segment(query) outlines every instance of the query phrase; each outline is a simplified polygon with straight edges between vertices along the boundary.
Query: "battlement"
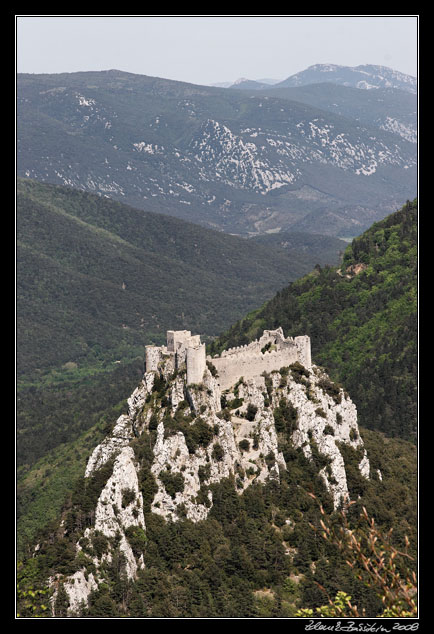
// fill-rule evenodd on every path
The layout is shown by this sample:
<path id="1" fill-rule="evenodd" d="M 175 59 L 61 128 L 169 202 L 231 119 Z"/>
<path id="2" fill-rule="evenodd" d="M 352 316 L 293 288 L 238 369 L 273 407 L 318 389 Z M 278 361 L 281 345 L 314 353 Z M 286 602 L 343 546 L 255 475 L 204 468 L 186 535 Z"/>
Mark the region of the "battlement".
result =
<path id="1" fill-rule="evenodd" d="M 307 368 L 311 368 L 311 353 L 310 340 L 308 336 L 291 337 L 285 338 L 281 327 L 275 330 L 265 330 L 260 338 L 246 345 L 236 347 L 223 351 L 221 355 L 207 358 L 215 366 L 218 373 L 218 381 L 222 390 L 227 389 L 236 383 L 241 376 L 245 379 L 261 376 L 263 372 L 270 372 L 292 364 L 298 361 Z"/>
<path id="2" fill-rule="evenodd" d="M 246 345 L 230 348 L 213 357 L 206 357 L 205 344 L 200 342 L 200 335 L 192 336 L 190 331 L 167 331 L 167 346 L 146 346 L 145 361 L 147 371 L 156 371 L 160 362 L 166 357 L 172 357 L 174 366 L 177 369 L 186 364 L 188 384 L 202 382 L 207 360 L 213 363 L 218 373 L 217 380 L 221 390 L 228 389 L 237 382 L 240 377 L 247 379 L 258 377 L 264 372 L 271 372 L 290 365 L 298 361 L 307 368 L 311 368 L 311 351 L 310 338 L 306 336 L 291 337 L 285 338 L 281 327 L 275 330 L 265 330 L 260 338 Z"/>

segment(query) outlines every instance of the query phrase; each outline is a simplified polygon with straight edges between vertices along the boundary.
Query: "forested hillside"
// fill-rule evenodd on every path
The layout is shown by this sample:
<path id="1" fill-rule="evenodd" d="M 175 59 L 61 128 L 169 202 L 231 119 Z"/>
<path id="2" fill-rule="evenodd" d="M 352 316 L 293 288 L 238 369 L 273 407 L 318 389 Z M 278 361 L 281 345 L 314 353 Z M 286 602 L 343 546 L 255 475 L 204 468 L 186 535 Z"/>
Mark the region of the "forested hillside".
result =
<path id="1" fill-rule="evenodd" d="M 312 355 L 317 363 L 324 366 L 334 379 L 342 383 L 357 405 L 360 424 L 365 427 L 382 431 L 388 435 L 414 440 L 416 436 L 417 410 L 417 201 L 414 200 L 372 227 L 352 242 L 346 249 L 341 267 L 317 267 L 313 272 L 291 284 L 263 306 L 238 322 L 209 347 L 214 354 L 224 348 L 244 344 L 256 338 L 261 330 L 282 326 L 286 336 L 308 334 L 312 341 Z"/>

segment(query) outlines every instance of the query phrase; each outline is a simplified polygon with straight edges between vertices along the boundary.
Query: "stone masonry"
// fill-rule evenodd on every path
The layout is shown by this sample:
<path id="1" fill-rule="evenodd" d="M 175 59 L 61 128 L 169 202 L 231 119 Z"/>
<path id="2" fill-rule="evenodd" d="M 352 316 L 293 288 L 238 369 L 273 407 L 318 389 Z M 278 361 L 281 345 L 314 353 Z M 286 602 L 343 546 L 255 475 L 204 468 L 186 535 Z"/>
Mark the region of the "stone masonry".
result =
<path id="1" fill-rule="evenodd" d="M 236 383 L 239 378 L 249 379 L 261 376 L 264 371 L 271 372 L 298 362 L 307 368 L 311 368 L 311 353 L 310 338 L 306 336 L 291 337 L 285 338 L 281 327 L 275 330 L 265 330 L 260 338 L 247 345 L 228 349 L 213 357 L 206 357 L 205 344 L 200 342 L 200 335 L 192 336 L 190 331 L 167 331 L 167 345 L 159 347 L 153 346 L 146 346 L 145 360 L 147 372 L 157 371 L 160 363 L 169 357 L 173 359 L 174 369 L 180 369 L 185 363 L 187 374 L 187 384 L 198 384 L 202 382 L 207 360 L 216 367 L 218 375 L 217 380 L 221 390 L 226 390 Z"/>

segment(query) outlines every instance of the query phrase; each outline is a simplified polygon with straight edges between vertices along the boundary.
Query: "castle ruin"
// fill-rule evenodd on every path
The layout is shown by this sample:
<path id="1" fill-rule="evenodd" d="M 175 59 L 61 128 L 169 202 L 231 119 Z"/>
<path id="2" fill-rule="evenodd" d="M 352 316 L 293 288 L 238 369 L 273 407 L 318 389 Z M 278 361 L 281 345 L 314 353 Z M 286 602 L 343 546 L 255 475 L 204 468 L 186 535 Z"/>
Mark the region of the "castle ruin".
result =
<path id="1" fill-rule="evenodd" d="M 159 363 L 166 357 L 172 357 L 174 369 L 180 369 L 185 363 L 187 375 L 187 384 L 198 384 L 202 382 L 207 361 L 213 364 L 217 371 L 217 380 L 221 391 L 228 389 L 237 382 L 240 377 L 247 379 L 258 377 L 264 372 L 271 372 L 298 362 L 307 368 L 311 369 L 311 353 L 310 338 L 306 336 L 291 337 L 285 338 L 281 327 L 275 330 L 265 330 L 260 338 L 244 346 L 236 347 L 223 351 L 221 355 L 206 356 L 205 344 L 200 342 L 200 335 L 192 336 L 190 331 L 167 331 L 167 345 L 159 347 L 146 345 L 145 360 L 146 371 L 157 371 Z"/>

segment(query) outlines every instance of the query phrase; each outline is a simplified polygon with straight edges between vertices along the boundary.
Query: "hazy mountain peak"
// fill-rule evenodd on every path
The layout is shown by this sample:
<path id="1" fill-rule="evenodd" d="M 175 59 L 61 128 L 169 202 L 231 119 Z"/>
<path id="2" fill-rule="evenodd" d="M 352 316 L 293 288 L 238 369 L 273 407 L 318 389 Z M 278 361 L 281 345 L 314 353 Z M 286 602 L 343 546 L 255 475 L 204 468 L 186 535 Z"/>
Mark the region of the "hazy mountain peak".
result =
<path id="1" fill-rule="evenodd" d="M 338 84 L 362 89 L 383 88 L 395 88 L 414 93 L 417 91 L 417 79 L 412 76 L 390 68 L 385 66 L 365 64 L 354 67 L 332 64 L 315 64 L 277 84 L 280 87 L 288 87 L 306 85 L 320 82 L 329 81 Z"/>

